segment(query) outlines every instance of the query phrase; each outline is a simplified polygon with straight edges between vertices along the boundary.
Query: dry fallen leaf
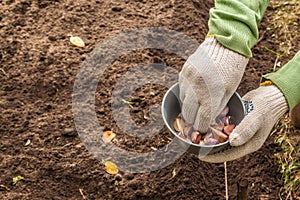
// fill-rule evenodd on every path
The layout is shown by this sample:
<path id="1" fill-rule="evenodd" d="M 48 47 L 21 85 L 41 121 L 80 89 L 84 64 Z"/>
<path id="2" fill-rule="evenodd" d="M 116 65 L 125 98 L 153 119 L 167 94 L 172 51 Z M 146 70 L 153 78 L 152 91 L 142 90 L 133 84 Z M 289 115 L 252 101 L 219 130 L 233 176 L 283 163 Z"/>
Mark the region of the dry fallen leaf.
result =
<path id="1" fill-rule="evenodd" d="M 74 45 L 78 47 L 85 47 L 85 44 L 83 40 L 79 37 L 75 36 L 71 36 L 70 38 L 70 42 Z"/>
<path id="2" fill-rule="evenodd" d="M 31 140 L 28 139 L 26 143 L 23 145 L 26 146 L 30 145 L 31 141 Z"/>
<path id="3" fill-rule="evenodd" d="M 172 178 L 174 178 L 176 176 L 177 172 L 176 173 L 176 168 L 174 168 L 172 172 Z"/>
<path id="4" fill-rule="evenodd" d="M 106 161 L 104 164 L 106 169 L 106 172 L 110 174 L 117 174 L 118 173 L 118 169 L 116 164 L 110 161 Z"/>
<path id="5" fill-rule="evenodd" d="M 8 191 L 11 190 L 5 185 L 0 185 L 0 188 L 2 188 Z"/>
<path id="6" fill-rule="evenodd" d="M 25 177 L 20 176 L 16 176 L 18 177 L 14 177 L 12 181 L 14 186 L 15 185 L 20 181 L 25 179 L 23 178 Z"/>
<path id="7" fill-rule="evenodd" d="M 107 143 L 107 142 L 111 142 L 111 140 L 117 135 L 114 133 L 110 130 L 109 130 L 104 132 L 102 137 L 103 141 Z"/>

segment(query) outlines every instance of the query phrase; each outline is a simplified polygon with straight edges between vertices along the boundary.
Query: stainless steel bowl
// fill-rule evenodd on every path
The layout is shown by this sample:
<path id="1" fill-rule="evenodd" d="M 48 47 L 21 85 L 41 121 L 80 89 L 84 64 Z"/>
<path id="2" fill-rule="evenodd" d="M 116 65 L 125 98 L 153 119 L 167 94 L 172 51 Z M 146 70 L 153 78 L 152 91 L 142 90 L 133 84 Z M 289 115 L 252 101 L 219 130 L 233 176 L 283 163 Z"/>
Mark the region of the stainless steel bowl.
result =
<path id="1" fill-rule="evenodd" d="M 190 152 L 201 156 L 209 154 L 213 154 L 231 148 L 228 141 L 218 144 L 214 145 L 210 145 L 196 144 L 189 142 L 178 136 L 178 135 L 174 129 L 173 126 L 174 121 L 181 111 L 181 102 L 179 96 L 179 84 L 177 83 L 168 90 L 164 96 L 162 103 L 162 114 L 164 122 L 167 127 L 173 135 L 173 136 L 177 138 L 181 146 L 186 149 Z M 233 124 L 238 125 L 247 113 L 248 102 L 243 101 L 236 91 L 230 99 L 227 105 L 229 106 L 229 115 L 232 116 Z"/>

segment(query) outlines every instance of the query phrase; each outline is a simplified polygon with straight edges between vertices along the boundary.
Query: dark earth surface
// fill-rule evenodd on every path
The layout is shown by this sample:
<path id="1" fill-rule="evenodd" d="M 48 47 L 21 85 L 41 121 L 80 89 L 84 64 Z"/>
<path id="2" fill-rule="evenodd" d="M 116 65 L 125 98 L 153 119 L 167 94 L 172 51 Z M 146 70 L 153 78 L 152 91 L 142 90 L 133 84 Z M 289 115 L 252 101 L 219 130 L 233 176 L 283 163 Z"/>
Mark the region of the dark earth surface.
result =
<path id="1" fill-rule="evenodd" d="M 75 78 L 82 64 L 94 48 L 109 37 L 126 30 L 144 27 L 161 27 L 180 32 L 202 43 L 207 32 L 208 11 L 213 5 L 213 1 L 145 0 L 124 0 L 109 1 L 29 0 L 23 1 L 5 0 L 0 2 L 0 33 L 1 37 L 0 54 L 0 97 L 0 199 L 128 199 L 225 199 L 224 165 L 201 162 L 194 154 L 186 153 L 162 169 L 140 173 L 132 173 L 120 170 L 118 174 L 112 175 L 106 172 L 101 158 L 97 159 L 87 150 L 76 130 L 72 112 L 72 95 Z M 114 86 L 127 71 L 143 64 L 159 63 L 180 70 L 185 59 L 163 50 L 151 49 L 137 49 L 120 57 L 107 67 L 98 84 L 95 99 L 95 109 L 101 130 L 113 130 L 117 136 L 112 142 L 119 147 L 135 153 L 155 151 L 169 144 L 171 135 L 164 126 L 156 135 L 146 138 L 137 138 L 118 127 L 111 111 L 112 93 Z M 274 142 L 274 138 L 270 137 L 259 151 L 227 163 L 229 199 L 236 199 L 238 180 L 245 179 L 249 181 L 249 199 L 279 199 L 278 194 L 282 184 L 281 176 L 274 154 L 281 149 Z M 247 92 L 258 87 L 261 75 L 271 70 L 277 57 L 266 48 L 276 50 L 278 44 L 270 39 L 272 32 L 266 30 L 269 25 L 268 17 L 265 17 L 260 26 L 260 40 L 253 49 L 253 54 L 237 92 L 242 96 Z M 167 87 L 149 83 L 134 91 L 130 99 L 130 117 L 136 124 L 147 126 L 151 120 L 161 121 L 159 109 L 156 109 L 156 118 L 149 114 L 150 105 L 160 104 Z M 80 37 L 86 42 L 86 47 L 80 48 L 73 46 L 68 39 L 71 35 Z M 20 175 L 25 178 L 13 186 L 11 179 Z M 139 80 L 128 81 L 128 87 L 137 84 Z M 121 157 L 117 153 L 111 152 L 112 160 Z M 271 15 L 272 9 L 268 8 L 266 15 Z"/>

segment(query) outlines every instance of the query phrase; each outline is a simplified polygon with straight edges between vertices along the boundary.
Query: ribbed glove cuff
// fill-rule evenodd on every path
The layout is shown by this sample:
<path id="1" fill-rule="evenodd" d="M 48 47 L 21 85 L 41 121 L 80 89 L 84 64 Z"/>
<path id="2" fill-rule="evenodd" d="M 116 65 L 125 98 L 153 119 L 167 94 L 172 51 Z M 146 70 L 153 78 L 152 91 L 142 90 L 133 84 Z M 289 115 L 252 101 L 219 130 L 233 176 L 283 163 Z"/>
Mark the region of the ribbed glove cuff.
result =
<path id="1" fill-rule="evenodd" d="M 270 106 L 271 109 L 270 110 L 271 114 L 275 117 L 275 121 L 277 121 L 288 109 L 287 101 L 286 100 L 283 94 L 276 86 L 272 85 L 268 86 L 265 86 L 261 87 L 261 89 L 266 91 L 262 92 L 263 93 L 266 95 L 264 97 L 267 102 L 267 105 L 265 106 Z"/>

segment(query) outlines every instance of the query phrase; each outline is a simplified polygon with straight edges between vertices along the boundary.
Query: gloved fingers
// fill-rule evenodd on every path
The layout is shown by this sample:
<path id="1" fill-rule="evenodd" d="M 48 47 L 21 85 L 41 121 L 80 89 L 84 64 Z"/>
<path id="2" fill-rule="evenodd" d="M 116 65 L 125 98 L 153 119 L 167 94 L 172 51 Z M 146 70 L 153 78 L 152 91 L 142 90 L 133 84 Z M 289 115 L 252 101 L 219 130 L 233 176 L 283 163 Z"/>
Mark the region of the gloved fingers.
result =
<path id="1" fill-rule="evenodd" d="M 200 105 L 197 111 L 196 117 L 195 119 L 194 126 L 193 126 L 195 130 L 199 130 L 202 133 L 208 132 L 207 131 L 211 123 L 213 118 L 212 113 L 211 106 L 213 106 L 209 104 L 212 102 L 206 102 L 202 104 L 204 105 Z"/>
<path id="2" fill-rule="evenodd" d="M 212 120 L 211 112 L 211 101 L 209 100 L 209 96 L 203 94 L 200 98 L 192 88 L 187 89 L 189 90 L 184 91 L 184 99 L 182 102 L 182 106 L 181 111 L 184 119 L 187 123 L 192 124 L 193 124 L 194 129 L 204 133 L 208 131 L 207 130 Z"/>
<path id="3" fill-rule="evenodd" d="M 182 100 L 182 105 L 181 112 L 184 119 L 188 124 L 194 124 L 195 119 L 197 114 L 197 110 L 199 109 L 199 105 L 198 100 L 193 94 L 187 91 L 185 93 L 185 97 L 183 101 Z"/>
<path id="4" fill-rule="evenodd" d="M 212 116 L 211 103 L 207 98 L 202 99 L 202 102 L 199 102 L 196 96 L 191 93 L 187 92 L 186 95 L 182 105 L 182 114 L 185 121 L 190 124 L 193 124 L 193 129 L 198 130 L 203 133 L 207 132 L 208 129 L 211 123 L 215 116 Z"/>
<path id="5" fill-rule="evenodd" d="M 207 108 L 211 102 L 207 102 L 209 98 L 209 93 L 204 81 L 202 77 L 194 66 L 187 61 L 186 62 L 179 76 L 180 99 L 182 103 L 182 107 L 181 110 L 183 117 L 187 123 L 192 124 L 198 130 L 200 124 L 204 123 L 204 128 L 201 129 L 206 131 L 209 123 L 206 119 L 202 120 L 201 117 L 206 115 L 202 114 L 203 110 L 207 109 Z M 205 108 L 199 108 L 200 104 L 205 106 Z M 199 117 L 199 110 L 201 111 Z"/>
<path id="6" fill-rule="evenodd" d="M 179 97 L 182 103 L 185 101 L 187 94 L 187 93 L 191 93 L 193 89 L 191 84 L 192 84 L 189 80 L 189 75 L 191 72 L 191 66 L 187 63 L 189 62 L 185 62 L 184 66 L 179 75 Z"/>
<path id="7" fill-rule="evenodd" d="M 182 103 L 183 101 L 184 103 L 184 99 L 185 101 L 187 91 L 190 89 L 189 86 L 189 85 L 186 79 L 182 74 L 181 76 L 182 71 L 179 76 L 179 97 Z"/>
<path id="8" fill-rule="evenodd" d="M 231 161 L 242 157 L 246 155 L 254 152 L 260 149 L 263 145 L 268 136 L 268 134 L 267 133 L 271 130 L 266 130 L 266 128 L 262 128 L 246 143 L 244 145 L 231 147 L 231 148 L 222 152 L 210 155 L 203 156 L 199 156 L 199 159 L 206 162 L 215 163 L 221 163 L 227 161 Z"/>
<path id="9" fill-rule="evenodd" d="M 201 156 L 197 157 L 201 160 L 206 162 L 215 163 L 222 163 L 226 161 L 229 161 L 237 159 L 247 154 L 247 152 L 244 146 L 240 146 L 236 147 L 233 147 L 230 149 L 223 152 L 218 153 L 209 155 Z"/>
<path id="10" fill-rule="evenodd" d="M 215 117 L 220 113 L 217 112 L 218 108 L 213 109 L 214 102 L 211 101 L 209 92 L 204 87 L 201 92 L 203 94 L 200 96 L 190 87 L 186 87 L 186 81 L 183 80 L 183 84 L 180 87 L 180 99 L 182 103 L 182 106 L 181 111 L 184 118 L 187 123 L 192 124 L 195 130 L 198 130 L 203 133 L 207 132 L 207 130 L 210 124 Z"/>
<path id="11" fill-rule="evenodd" d="M 229 141 L 230 145 L 235 146 L 239 146 L 244 144 L 252 138 L 261 127 L 261 119 L 260 114 L 258 110 L 254 110 L 248 114 L 234 129 L 230 135 L 229 137 Z"/>

